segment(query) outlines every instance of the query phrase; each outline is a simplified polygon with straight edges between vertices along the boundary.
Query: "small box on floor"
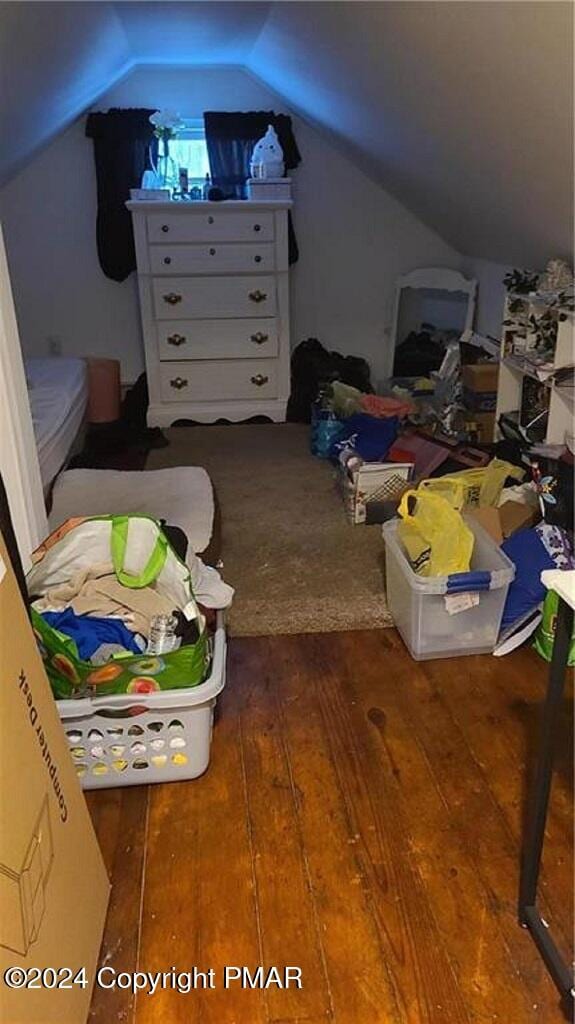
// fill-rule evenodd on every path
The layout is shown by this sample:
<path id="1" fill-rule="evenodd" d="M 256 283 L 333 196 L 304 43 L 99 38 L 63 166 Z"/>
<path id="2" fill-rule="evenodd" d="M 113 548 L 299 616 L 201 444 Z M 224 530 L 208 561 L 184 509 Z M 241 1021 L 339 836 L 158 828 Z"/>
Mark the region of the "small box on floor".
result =
<path id="1" fill-rule="evenodd" d="M 493 442 L 496 422 L 496 416 L 495 412 L 474 412 L 466 411 L 464 415 L 464 427 L 467 433 L 471 436 L 473 441 L 480 444 L 489 444 Z"/>
<path id="2" fill-rule="evenodd" d="M 413 467 L 413 463 L 364 463 L 354 467 L 353 462 L 348 467 L 339 467 L 339 485 L 343 495 L 347 519 L 353 524 L 382 523 L 395 514 L 397 504 L 411 478 Z"/>

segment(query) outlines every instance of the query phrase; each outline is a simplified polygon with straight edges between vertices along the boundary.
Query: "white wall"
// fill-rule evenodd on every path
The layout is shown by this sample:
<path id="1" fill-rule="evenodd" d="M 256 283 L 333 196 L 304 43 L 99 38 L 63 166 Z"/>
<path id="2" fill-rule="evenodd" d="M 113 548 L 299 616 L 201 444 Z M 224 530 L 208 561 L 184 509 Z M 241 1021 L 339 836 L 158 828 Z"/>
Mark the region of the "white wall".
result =
<path id="1" fill-rule="evenodd" d="M 395 277 L 419 266 L 447 266 L 460 269 L 460 255 L 355 166 L 325 135 L 297 117 L 293 125 L 303 161 L 294 174 L 294 219 L 301 257 L 292 274 L 292 344 L 315 335 L 328 347 L 366 356 L 372 365 L 374 381 L 382 376 L 383 346 L 387 345 Z M 26 354 L 46 354 L 50 335 L 60 337 L 64 354 L 113 355 L 122 359 L 122 379 L 133 380 L 144 367 L 134 274 L 122 285 L 106 279 L 98 266 L 95 239 L 96 191 L 91 140 L 84 138 L 84 116 L 48 146 L 0 192 L 0 215 L 3 219 L 22 342 Z M 200 116 L 205 109 L 251 110 L 262 109 L 290 112 L 259 80 L 238 68 L 152 68 L 138 68 L 99 100 L 98 110 L 114 106 L 172 106 L 186 116 Z"/>
<path id="2" fill-rule="evenodd" d="M 501 329 L 505 297 L 505 287 L 502 282 L 505 275 L 512 267 L 483 259 L 465 259 L 462 271 L 468 276 L 477 278 L 478 287 L 475 317 L 475 330 L 479 333 L 499 340 L 501 336 Z"/>

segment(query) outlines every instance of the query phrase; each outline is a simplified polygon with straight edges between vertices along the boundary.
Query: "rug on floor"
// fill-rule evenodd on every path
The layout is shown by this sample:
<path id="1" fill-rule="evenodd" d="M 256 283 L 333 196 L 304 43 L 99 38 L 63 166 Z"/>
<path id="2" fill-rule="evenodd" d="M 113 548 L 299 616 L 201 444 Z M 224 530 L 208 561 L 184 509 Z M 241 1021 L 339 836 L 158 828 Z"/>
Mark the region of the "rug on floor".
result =
<path id="1" fill-rule="evenodd" d="M 336 490 L 333 466 L 309 455 L 309 425 L 275 424 L 175 427 L 166 431 L 170 447 L 149 453 L 147 469 L 195 465 L 205 467 L 213 482 L 221 514 L 223 576 L 237 591 L 228 621 L 232 635 L 269 635 L 386 627 L 392 624 L 385 597 L 383 570 L 383 544 L 380 526 L 351 526 L 346 520 L 341 497 Z"/>

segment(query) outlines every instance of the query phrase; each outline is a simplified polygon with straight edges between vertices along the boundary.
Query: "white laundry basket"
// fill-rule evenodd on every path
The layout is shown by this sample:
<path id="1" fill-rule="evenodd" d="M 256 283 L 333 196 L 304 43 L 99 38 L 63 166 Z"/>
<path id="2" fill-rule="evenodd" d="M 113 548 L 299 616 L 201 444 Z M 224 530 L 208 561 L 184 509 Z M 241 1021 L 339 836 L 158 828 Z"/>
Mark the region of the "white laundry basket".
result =
<path id="1" fill-rule="evenodd" d="M 469 573 L 460 573 L 449 576 L 421 577 L 413 572 L 397 536 L 398 519 L 383 524 L 386 553 L 386 582 L 388 606 L 394 622 L 413 658 L 419 660 L 488 653 L 492 652 L 496 644 L 508 589 L 515 574 L 515 566 L 474 518 L 465 516 L 467 524 L 474 534 L 475 540 Z"/>
<path id="2" fill-rule="evenodd" d="M 223 616 L 220 612 L 214 637 L 211 673 L 207 680 L 195 687 L 167 690 L 146 695 L 116 695 L 56 701 L 74 762 L 84 790 L 192 779 L 202 774 L 209 765 L 214 708 L 217 696 L 225 686 L 226 638 Z"/>

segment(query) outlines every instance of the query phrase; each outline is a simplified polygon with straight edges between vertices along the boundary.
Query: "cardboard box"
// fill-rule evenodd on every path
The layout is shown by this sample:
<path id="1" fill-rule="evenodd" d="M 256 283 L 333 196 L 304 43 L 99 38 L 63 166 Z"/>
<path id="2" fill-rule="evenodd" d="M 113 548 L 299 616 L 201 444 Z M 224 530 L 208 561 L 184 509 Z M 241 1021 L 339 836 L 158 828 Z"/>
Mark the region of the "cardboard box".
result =
<path id="1" fill-rule="evenodd" d="M 109 895 L 109 883 L 88 812 L 69 753 L 69 748 L 3 540 L 0 538 L 0 975 L 8 968 L 70 968 L 74 979 L 84 967 L 86 985 L 73 984 L 68 988 L 41 987 L 13 989 L 3 982 L 0 988 L 0 1020 L 16 1024 L 81 1024 L 87 1019 Z"/>
<path id="2" fill-rule="evenodd" d="M 464 425 L 466 430 L 472 425 L 474 425 L 475 438 L 477 443 L 488 444 L 493 442 L 496 423 L 496 416 L 495 412 L 466 412 L 464 416 Z"/>
<path id="3" fill-rule="evenodd" d="M 483 391 L 477 392 L 464 386 L 463 391 L 463 403 L 466 409 L 475 412 L 494 412 L 497 404 L 497 391 Z"/>
<path id="4" fill-rule="evenodd" d="M 490 392 L 497 391 L 498 385 L 499 363 L 481 363 L 472 365 L 464 365 L 462 368 L 462 382 L 465 387 L 476 392 Z"/>
<path id="5" fill-rule="evenodd" d="M 518 530 L 531 526 L 538 522 L 540 517 L 539 511 L 534 507 L 518 502 L 508 501 L 498 508 L 489 507 L 472 509 L 467 513 L 478 521 L 498 545 Z"/>
<path id="6" fill-rule="evenodd" d="M 498 546 L 502 543 L 504 538 L 499 513 L 499 509 L 490 507 L 484 508 L 476 508 L 466 513 L 478 521 Z"/>
<path id="7" fill-rule="evenodd" d="M 398 502 L 404 491 L 408 488 L 413 469 L 413 463 L 365 463 L 352 472 L 340 466 L 339 479 L 348 520 L 353 524 L 360 524 L 382 522 L 390 516 L 389 507 L 390 502 Z M 378 505 L 378 512 L 374 511 Z"/>
<path id="8" fill-rule="evenodd" d="M 500 506 L 498 510 L 503 537 L 506 538 L 521 529 L 529 527 L 536 524 L 541 517 L 538 508 L 524 503 L 511 501 L 506 501 Z"/>

